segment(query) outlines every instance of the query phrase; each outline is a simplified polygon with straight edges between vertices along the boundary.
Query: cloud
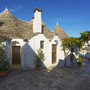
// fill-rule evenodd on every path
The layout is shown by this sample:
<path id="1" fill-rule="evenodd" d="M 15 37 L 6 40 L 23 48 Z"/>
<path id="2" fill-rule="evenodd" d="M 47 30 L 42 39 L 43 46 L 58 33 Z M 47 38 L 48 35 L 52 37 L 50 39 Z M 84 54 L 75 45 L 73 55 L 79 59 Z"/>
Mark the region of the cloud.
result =
<path id="1" fill-rule="evenodd" d="M 12 12 L 16 12 L 22 9 L 22 6 L 14 6 L 13 8 L 9 8 L 9 11 Z"/>
<path id="2" fill-rule="evenodd" d="M 9 8 L 10 13 L 11 12 L 15 12 L 15 10 L 11 8 Z"/>

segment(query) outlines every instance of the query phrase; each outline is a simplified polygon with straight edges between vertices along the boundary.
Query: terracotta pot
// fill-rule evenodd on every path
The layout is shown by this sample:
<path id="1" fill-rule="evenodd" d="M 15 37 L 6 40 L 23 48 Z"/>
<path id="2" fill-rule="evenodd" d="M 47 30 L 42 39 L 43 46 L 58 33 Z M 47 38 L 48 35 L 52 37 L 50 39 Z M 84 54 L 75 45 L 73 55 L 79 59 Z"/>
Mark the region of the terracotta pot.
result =
<path id="1" fill-rule="evenodd" d="M 36 70 L 40 71 L 38 70 L 40 70 L 40 66 L 38 65 L 36 65 Z"/>
<path id="2" fill-rule="evenodd" d="M 78 64 L 78 66 L 82 66 L 82 64 Z"/>
<path id="3" fill-rule="evenodd" d="M 1 77 L 5 77 L 8 73 L 8 71 L 0 71 L 0 75 Z"/>

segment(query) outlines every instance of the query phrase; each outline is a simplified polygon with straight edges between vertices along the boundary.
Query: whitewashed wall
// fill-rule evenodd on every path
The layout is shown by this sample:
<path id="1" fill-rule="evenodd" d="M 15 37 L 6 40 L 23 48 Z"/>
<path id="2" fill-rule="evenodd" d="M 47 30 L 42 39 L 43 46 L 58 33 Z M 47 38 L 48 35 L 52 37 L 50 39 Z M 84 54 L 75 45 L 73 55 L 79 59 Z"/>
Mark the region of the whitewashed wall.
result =
<path id="1" fill-rule="evenodd" d="M 57 56 L 56 54 L 57 58 L 55 66 L 56 65 L 64 66 L 65 62 L 64 57 L 65 57 L 64 55 L 64 51 L 62 50 L 61 43 L 62 43 L 60 39 L 59 41 L 58 35 L 56 35 L 51 39 L 53 40 L 48 40 L 43 34 L 39 34 L 35 36 L 34 36 L 30 39 L 27 41 L 23 41 L 23 39 L 12 39 L 11 41 L 7 41 L 6 44 L 6 48 L 7 54 L 10 59 L 10 63 L 12 66 L 12 46 L 20 46 L 21 48 L 21 65 L 24 69 L 25 67 L 33 69 L 35 68 L 35 62 L 37 51 L 38 50 L 40 49 L 40 41 L 44 41 L 44 48 L 42 49 L 45 57 L 43 61 L 43 66 L 47 67 L 47 68 L 53 65 L 52 62 L 52 44 L 56 44 L 57 46 Z M 70 57 L 68 57 L 67 60 L 67 65 L 68 67 L 71 63 L 70 62 Z M 55 41 L 57 40 L 58 42 Z M 16 42 L 18 43 L 13 43 Z"/>
<path id="2" fill-rule="evenodd" d="M 10 65 L 12 65 L 12 46 L 20 46 L 21 47 L 21 66 L 24 67 L 25 65 L 24 61 L 25 63 L 25 55 L 24 48 L 22 48 L 25 44 L 26 43 L 22 40 L 24 39 L 13 39 L 10 41 L 6 41 L 6 45 L 5 50 L 6 48 L 7 56 L 9 57 L 10 61 Z M 20 44 L 15 44 L 12 42 L 18 42 Z"/>
<path id="3" fill-rule="evenodd" d="M 33 37 L 29 40 L 26 42 L 25 42 L 21 39 L 12 39 L 12 40 L 8 42 L 7 40 L 6 43 L 6 48 L 5 48 L 7 52 L 7 54 L 10 60 L 10 65 L 12 65 L 12 46 L 20 46 L 21 48 L 21 65 L 24 69 L 26 67 L 31 68 L 35 68 L 35 63 L 34 63 L 37 52 L 38 49 L 39 51 L 40 45 L 40 41 L 44 41 L 44 47 L 43 51 L 45 58 L 43 64 L 44 62 L 45 67 L 51 66 L 50 65 L 50 51 L 51 51 L 49 47 L 50 47 L 50 43 L 48 39 L 42 34 L 39 34 Z M 13 44 L 13 42 L 19 42 L 17 44 Z"/>
<path id="4" fill-rule="evenodd" d="M 64 58 L 63 57 L 64 54 L 62 52 L 64 51 L 60 51 L 61 49 L 60 45 L 61 43 L 59 40 L 57 35 L 55 36 L 54 37 L 50 42 L 43 34 L 39 34 L 35 36 L 30 39 L 26 42 L 25 42 L 21 39 L 14 39 L 9 42 L 7 42 L 7 46 L 5 47 L 7 47 L 7 51 L 9 51 L 8 54 L 8 55 L 10 59 L 10 64 L 12 64 L 12 46 L 20 46 L 21 48 L 21 66 L 24 67 L 33 68 L 31 69 L 35 68 L 35 61 L 34 63 L 37 52 L 38 49 L 39 51 L 40 46 L 40 41 L 44 41 L 44 49 L 42 49 L 44 54 L 45 58 L 43 62 L 43 63 L 45 67 L 49 67 L 52 66 L 52 44 L 56 44 L 55 40 L 58 40 L 57 49 L 57 63 L 55 64 L 58 64 L 59 60 Z M 13 42 L 16 42 L 14 41 L 19 42 L 17 44 L 13 44 Z"/>
<path id="5" fill-rule="evenodd" d="M 37 10 L 36 9 L 36 13 L 35 11 L 34 13 L 33 26 L 33 31 L 34 33 L 39 32 L 41 33 L 42 32 L 41 21 L 41 12 Z"/>
<path id="6" fill-rule="evenodd" d="M 33 51 L 33 54 L 31 58 L 30 54 L 32 53 L 32 51 L 30 52 L 30 50 L 28 50 L 26 56 L 27 54 L 27 58 L 28 56 L 27 60 L 27 64 L 28 63 L 28 57 L 29 59 L 30 57 L 30 61 L 31 65 L 30 63 L 31 66 L 29 67 L 35 67 L 34 64 L 35 66 L 34 61 L 36 57 L 35 58 L 36 55 L 34 54 L 37 54 L 37 50 L 41 49 L 40 48 L 40 41 L 44 41 L 44 48 L 42 49 L 44 54 L 45 58 L 43 62 L 44 66 L 46 67 L 50 66 L 50 53 L 51 49 L 50 51 L 51 47 L 50 49 L 50 43 L 48 39 L 42 34 L 39 34 L 31 38 L 28 42 L 29 47 L 33 50 Z M 27 47 L 27 49 L 28 49 L 28 48 Z M 29 54 L 30 55 L 28 55 L 28 54 Z"/>
<path id="7" fill-rule="evenodd" d="M 60 45 L 61 45 L 61 41 L 59 40 L 58 35 L 55 35 L 51 41 L 51 57 L 50 61 L 53 61 L 52 60 L 52 44 L 56 44 L 57 46 L 57 53 L 56 57 L 57 55 L 56 59 L 57 57 L 56 63 L 57 65 L 60 59 L 64 59 L 63 56 L 64 55 L 62 49 Z M 55 42 L 57 39 L 58 43 Z M 53 62 L 51 62 L 51 63 L 52 63 Z"/>
<path id="8" fill-rule="evenodd" d="M 80 53 L 81 55 L 87 58 L 90 58 L 90 50 L 81 50 Z M 85 45 L 81 48 L 85 48 L 90 47 L 90 46 L 87 45 L 90 45 L 90 39 L 87 44 L 86 42 Z"/>

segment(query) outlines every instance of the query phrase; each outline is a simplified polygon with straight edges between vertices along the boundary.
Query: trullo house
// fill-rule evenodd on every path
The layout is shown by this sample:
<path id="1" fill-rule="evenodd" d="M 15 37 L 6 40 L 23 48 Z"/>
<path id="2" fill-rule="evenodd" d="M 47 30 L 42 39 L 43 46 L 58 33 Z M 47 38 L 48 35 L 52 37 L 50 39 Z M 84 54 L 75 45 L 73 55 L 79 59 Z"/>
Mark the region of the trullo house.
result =
<path id="1" fill-rule="evenodd" d="M 42 49 L 44 54 L 45 60 L 44 58 L 43 64 L 45 67 L 49 67 L 53 65 L 57 65 L 59 63 L 59 65 L 62 65 L 63 63 L 58 62 L 61 60 L 64 60 L 64 53 L 61 46 L 61 39 L 62 39 L 69 36 L 64 32 L 64 30 L 58 25 L 58 21 L 56 26 L 51 32 L 48 28 L 44 23 L 41 16 L 42 10 L 37 8 L 36 7 L 33 11 L 34 15 L 31 21 L 25 21 L 18 19 L 11 14 L 8 9 L 7 7 L 3 12 L 0 13 L 0 38 L 2 39 L 2 43 L 7 53 L 8 58 L 10 59 L 10 65 L 19 65 L 23 68 L 27 67 L 32 69 L 35 68 L 35 64 L 34 62 L 36 57 L 37 51 L 38 49 Z"/>

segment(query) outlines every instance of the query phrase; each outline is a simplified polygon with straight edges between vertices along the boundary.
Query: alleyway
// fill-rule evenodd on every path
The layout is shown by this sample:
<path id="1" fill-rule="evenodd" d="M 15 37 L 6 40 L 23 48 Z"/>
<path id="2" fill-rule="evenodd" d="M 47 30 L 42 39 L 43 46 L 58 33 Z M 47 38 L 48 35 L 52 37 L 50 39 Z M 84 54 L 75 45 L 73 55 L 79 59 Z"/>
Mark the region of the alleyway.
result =
<path id="1" fill-rule="evenodd" d="M 4 78 L 1 78 L 0 76 L 0 90 L 90 90 L 90 61 L 86 60 L 83 60 L 83 66 L 81 67 L 77 66 L 69 67 L 58 68 L 54 68 L 50 71 L 49 71 L 45 69 L 39 70 L 41 71 L 31 70 L 27 70 L 23 71 L 21 70 L 17 70 L 15 69 L 10 71 L 8 76 Z"/>

